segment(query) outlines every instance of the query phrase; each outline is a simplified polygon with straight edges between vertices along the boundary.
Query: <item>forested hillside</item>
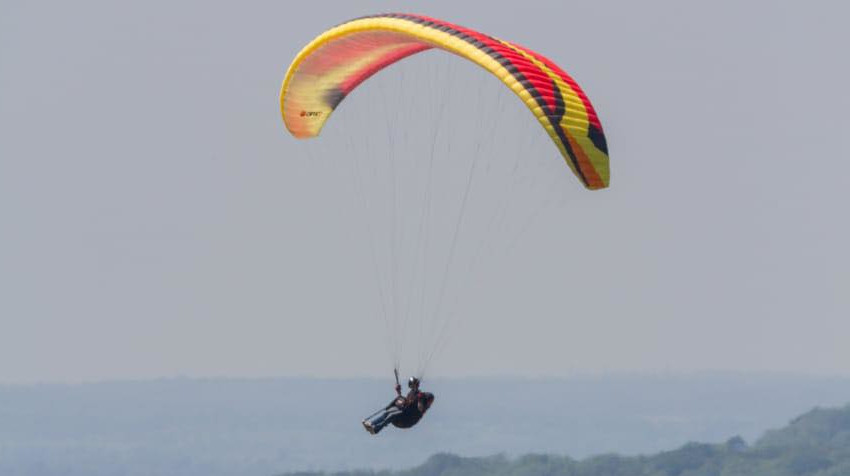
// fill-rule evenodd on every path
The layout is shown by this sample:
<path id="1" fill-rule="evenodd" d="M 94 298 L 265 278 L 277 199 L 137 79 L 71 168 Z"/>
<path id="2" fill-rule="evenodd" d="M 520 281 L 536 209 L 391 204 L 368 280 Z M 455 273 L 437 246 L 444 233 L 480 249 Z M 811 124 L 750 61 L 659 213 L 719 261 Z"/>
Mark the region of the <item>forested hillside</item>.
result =
<path id="1" fill-rule="evenodd" d="M 334 476 L 546 476 L 554 475 L 577 476 L 850 476 L 850 404 L 840 409 L 815 409 L 797 418 L 784 428 L 768 432 L 750 447 L 741 437 L 734 437 L 721 444 L 689 443 L 678 449 L 649 456 L 624 457 L 615 455 L 605 455 L 579 460 L 564 456 L 540 455 L 528 455 L 514 459 L 499 455 L 483 458 L 465 458 L 449 454 L 436 454 L 420 466 L 409 470 L 393 472 L 388 471 L 378 472 L 367 471 L 334 473 Z M 295 473 L 289 476 L 315 476 L 320 473 Z"/>

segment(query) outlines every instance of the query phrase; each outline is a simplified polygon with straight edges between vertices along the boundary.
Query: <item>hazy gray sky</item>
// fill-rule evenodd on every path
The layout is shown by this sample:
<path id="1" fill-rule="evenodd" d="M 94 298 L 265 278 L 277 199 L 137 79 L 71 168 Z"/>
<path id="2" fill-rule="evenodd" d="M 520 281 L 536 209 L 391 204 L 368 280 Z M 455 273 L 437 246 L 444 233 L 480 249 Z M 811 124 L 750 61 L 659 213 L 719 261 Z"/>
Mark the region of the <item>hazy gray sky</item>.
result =
<path id="1" fill-rule="evenodd" d="M 0 6 L 0 382 L 143 378 L 164 376 L 381 375 L 387 367 L 385 348 L 368 344 L 378 330 L 367 241 L 350 233 L 357 216 L 338 211 L 352 199 L 350 180 L 304 155 L 344 149 L 341 139 L 311 150 L 285 133 L 276 99 L 286 66 L 299 49 L 322 30 L 353 17 L 384 11 L 413 11 L 449 20 L 534 48 L 559 63 L 584 86 L 600 114 L 611 149 L 612 187 L 592 194 L 565 177 L 563 195 L 537 219 L 519 247 L 501 261 L 463 307 L 463 316 L 432 370 L 437 375 L 515 374 L 546 375 L 608 371 L 762 370 L 850 375 L 850 228 L 846 211 L 850 191 L 848 9 L 844 2 L 455 2 L 401 3 L 379 2 L 29 2 L 4 0 Z"/>

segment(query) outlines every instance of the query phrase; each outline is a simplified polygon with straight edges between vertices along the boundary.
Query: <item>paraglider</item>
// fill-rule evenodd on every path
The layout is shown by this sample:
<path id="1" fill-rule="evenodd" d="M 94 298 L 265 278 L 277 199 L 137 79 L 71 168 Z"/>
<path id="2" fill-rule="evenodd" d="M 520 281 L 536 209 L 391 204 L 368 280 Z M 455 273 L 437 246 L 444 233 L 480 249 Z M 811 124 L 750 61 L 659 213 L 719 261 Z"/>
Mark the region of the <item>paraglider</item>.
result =
<path id="1" fill-rule="evenodd" d="M 371 76 L 405 58 L 432 49 L 445 51 L 476 64 L 493 75 L 518 96 L 546 132 L 575 176 L 589 190 L 608 188 L 610 178 L 607 142 L 594 107 L 577 83 L 554 62 L 532 50 L 455 24 L 420 15 L 388 13 L 362 17 L 338 25 L 322 33 L 306 45 L 296 56 L 287 70 L 280 92 L 280 109 L 286 128 L 295 138 L 310 138 L 318 136 L 334 111 L 346 97 Z M 395 364 L 397 396 L 391 403 L 362 422 L 368 433 L 376 434 L 390 424 L 404 429 L 416 424 L 433 404 L 434 394 L 419 391 L 419 377 L 410 377 L 408 395 L 402 396 L 398 379 L 398 363 Z M 433 314 L 441 313 L 438 304 Z M 450 253 L 455 249 L 453 240 Z"/>

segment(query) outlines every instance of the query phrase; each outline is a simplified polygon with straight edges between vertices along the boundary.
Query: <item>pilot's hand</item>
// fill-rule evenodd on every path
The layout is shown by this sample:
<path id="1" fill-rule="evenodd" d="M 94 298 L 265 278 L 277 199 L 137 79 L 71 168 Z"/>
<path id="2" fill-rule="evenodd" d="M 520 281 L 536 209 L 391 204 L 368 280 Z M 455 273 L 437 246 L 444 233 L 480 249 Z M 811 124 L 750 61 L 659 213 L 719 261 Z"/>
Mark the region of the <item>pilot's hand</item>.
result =
<path id="1" fill-rule="evenodd" d="M 395 390 L 400 396 L 401 392 L 401 388 L 400 384 L 396 384 L 395 386 Z"/>

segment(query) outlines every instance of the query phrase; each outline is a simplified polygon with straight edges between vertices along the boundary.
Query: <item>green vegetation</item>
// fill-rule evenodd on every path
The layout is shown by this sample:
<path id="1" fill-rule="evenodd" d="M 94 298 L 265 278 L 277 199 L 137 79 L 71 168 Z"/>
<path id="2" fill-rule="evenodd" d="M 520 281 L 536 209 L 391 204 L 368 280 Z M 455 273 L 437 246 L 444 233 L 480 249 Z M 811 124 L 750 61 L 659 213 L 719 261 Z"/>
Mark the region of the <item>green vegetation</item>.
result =
<path id="1" fill-rule="evenodd" d="M 785 428 L 768 432 L 752 446 L 748 446 L 741 437 L 735 437 L 722 444 L 689 443 L 678 449 L 649 456 L 625 457 L 613 455 L 603 455 L 579 461 L 568 457 L 545 455 L 528 455 L 515 459 L 509 459 L 501 455 L 482 458 L 466 458 L 448 454 L 435 454 L 421 466 L 408 470 L 394 472 L 388 471 L 375 472 L 367 471 L 332 473 L 336 476 L 616 476 L 850 476 L 850 405 L 838 409 L 815 409 L 795 419 Z M 316 476 L 323 473 L 294 473 L 289 476 Z"/>

